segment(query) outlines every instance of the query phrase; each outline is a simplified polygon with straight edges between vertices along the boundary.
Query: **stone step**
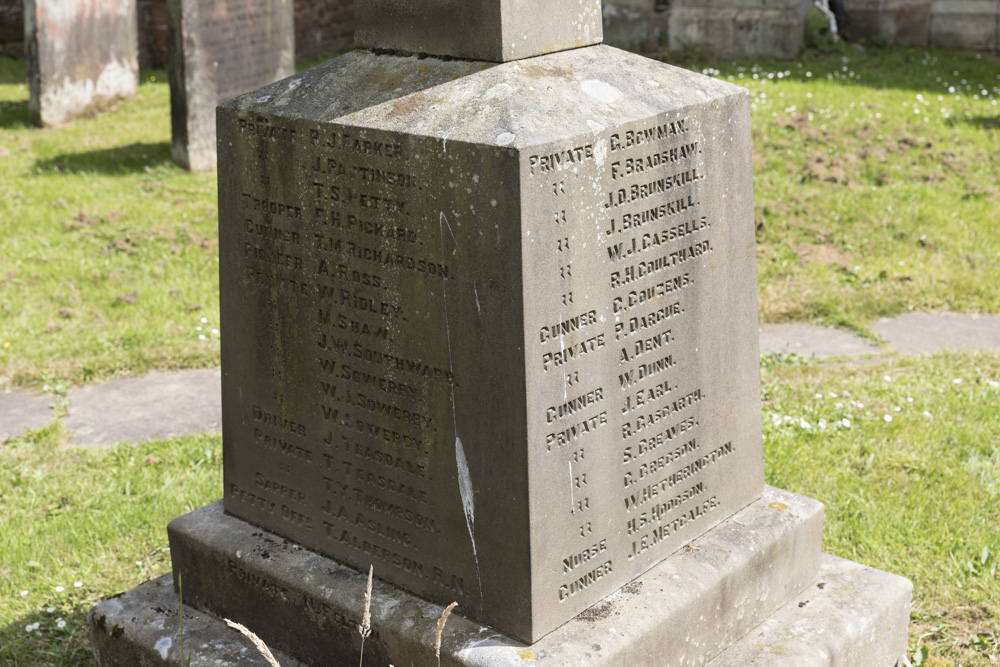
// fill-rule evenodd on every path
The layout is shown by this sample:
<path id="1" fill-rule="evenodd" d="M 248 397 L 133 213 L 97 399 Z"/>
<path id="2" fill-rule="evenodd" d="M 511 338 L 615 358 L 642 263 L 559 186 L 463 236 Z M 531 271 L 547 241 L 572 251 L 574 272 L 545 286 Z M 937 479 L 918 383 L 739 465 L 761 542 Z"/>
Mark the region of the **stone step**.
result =
<path id="1" fill-rule="evenodd" d="M 742 639 L 709 663 L 707 667 L 888 667 L 905 664 L 912 584 L 906 579 L 839 558 L 824 554 L 819 577 L 816 582 Z"/>
<path id="2" fill-rule="evenodd" d="M 703 665 L 815 581 L 819 568 L 823 507 L 817 501 L 768 487 L 763 497 L 673 555 L 637 579 L 529 647 L 460 616 L 461 608 L 449 617 L 443 637 L 441 664 L 454 666 L 523 665 L 531 657 L 546 665 Z M 184 602 L 245 624 L 271 646 L 286 650 L 312 666 L 357 664 L 361 645 L 357 627 L 363 611 L 366 575 L 224 514 L 219 502 L 176 519 L 170 526 L 172 559 L 182 578 Z M 90 616 L 92 639 L 101 667 L 138 664 L 135 657 L 170 641 L 165 664 L 182 664 L 177 649 L 177 604 L 167 576 L 96 606 Z M 442 608 L 376 579 L 372 600 L 372 635 L 365 642 L 365 665 L 435 665 L 434 636 Z M 215 665 L 231 652 L 243 656 L 248 643 L 211 616 L 185 611 L 185 633 L 197 632 L 184 649 L 194 651 L 191 667 Z M 664 656 L 664 647 L 678 647 L 674 656 Z"/>

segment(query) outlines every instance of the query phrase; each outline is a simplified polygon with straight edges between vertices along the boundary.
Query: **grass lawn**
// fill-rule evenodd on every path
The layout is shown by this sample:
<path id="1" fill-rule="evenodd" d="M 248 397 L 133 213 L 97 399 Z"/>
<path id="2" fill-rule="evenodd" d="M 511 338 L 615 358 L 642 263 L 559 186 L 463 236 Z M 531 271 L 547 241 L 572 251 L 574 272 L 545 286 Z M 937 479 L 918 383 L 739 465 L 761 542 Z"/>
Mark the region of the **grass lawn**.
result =
<path id="1" fill-rule="evenodd" d="M 192 175 L 176 167 L 170 159 L 169 92 L 164 72 L 143 72 L 137 97 L 120 103 L 106 115 L 77 121 L 58 129 L 37 130 L 29 125 L 23 62 L 2 59 L 0 67 L 0 275 L 0 381 L 33 388 L 90 382 L 118 375 L 137 375 L 153 368 L 197 367 L 218 364 L 218 283 L 216 191 L 215 173 Z"/>
<path id="2" fill-rule="evenodd" d="M 811 321 L 846 328 L 868 336 L 873 319 L 918 308 L 1000 313 L 1000 61 L 967 53 L 847 48 L 839 53 L 807 54 L 800 63 L 683 63 L 750 88 L 753 104 L 760 310 L 764 322 Z M 160 369 L 217 365 L 219 348 L 215 175 L 189 175 L 170 162 L 168 94 L 164 72 L 144 71 L 138 95 L 103 115 L 47 131 L 29 127 L 23 62 L 0 60 L 0 392 L 7 386 L 63 394 L 69 385 Z M 894 358 L 868 365 L 806 363 L 797 357 L 771 356 L 762 362 L 767 482 L 826 502 L 825 549 L 909 577 L 916 583 L 910 650 L 923 665 L 990 665 L 1000 656 L 1000 354 L 951 354 L 925 358 Z M 69 448 L 60 421 L 0 447 L 0 665 L 92 665 L 84 621 L 89 604 L 169 569 L 165 527 L 170 518 L 221 496 L 219 437 L 200 436 L 100 450 Z"/>

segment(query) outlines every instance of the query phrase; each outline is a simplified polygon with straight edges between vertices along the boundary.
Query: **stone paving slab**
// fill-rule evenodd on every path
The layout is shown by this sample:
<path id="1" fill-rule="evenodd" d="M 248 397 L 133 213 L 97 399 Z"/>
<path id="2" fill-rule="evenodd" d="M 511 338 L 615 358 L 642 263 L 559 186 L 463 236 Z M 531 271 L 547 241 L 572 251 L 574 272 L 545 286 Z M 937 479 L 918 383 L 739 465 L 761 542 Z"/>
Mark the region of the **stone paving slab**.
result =
<path id="1" fill-rule="evenodd" d="M 760 355 L 775 353 L 796 354 L 806 358 L 816 357 L 850 356 L 878 354 L 881 350 L 878 346 L 844 331 L 806 324 L 790 324 L 766 325 L 760 329 Z"/>
<path id="2" fill-rule="evenodd" d="M 870 328 L 898 352 L 906 355 L 932 353 L 946 349 L 961 350 L 1000 350 L 1000 316 L 971 314 L 914 312 L 897 317 L 880 319 Z"/>
<path id="3" fill-rule="evenodd" d="M 68 392 L 69 405 L 64 423 L 70 432 L 70 443 L 76 445 L 101 445 L 121 442 L 134 443 L 192 433 L 217 432 L 221 429 L 221 373 L 219 369 L 200 369 L 175 372 L 153 372 L 140 378 L 129 378 L 73 389 Z"/>
<path id="4" fill-rule="evenodd" d="M 0 443 L 20 436 L 27 430 L 40 428 L 48 424 L 52 420 L 51 406 L 54 401 L 54 397 L 50 395 L 36 395 L 24 392 L 14 391 L 0 392 Z"/>

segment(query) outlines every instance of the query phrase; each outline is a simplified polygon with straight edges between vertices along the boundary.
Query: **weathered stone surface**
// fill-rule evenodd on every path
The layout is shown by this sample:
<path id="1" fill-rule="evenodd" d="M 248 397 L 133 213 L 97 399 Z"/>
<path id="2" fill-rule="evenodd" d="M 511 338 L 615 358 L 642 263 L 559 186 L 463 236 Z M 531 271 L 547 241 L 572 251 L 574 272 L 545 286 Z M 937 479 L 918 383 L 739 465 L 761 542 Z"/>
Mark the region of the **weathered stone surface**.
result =
<path id="1" fill-rule="evenodd" d="M 365 0 L 355 4 L 355 41 L 361 47 L 402 50 L 409 53 L 457 57 L 496 62 L 505 62 L 600 43 L 602 38 L 601 0 L 428 0 Z"/>
<path id="2" fill-rule="evenodd" d="M 57 125 L 77 116 L 97 111 L 117 99 L 134 94 L 138 83 L 137 44 L 135 0 L 26 0 L 24 9 L 26 54 L 28 63 L 29 111 L 34 123 L 45 126 Z"/>
<path id="3" fill-rule="evenodd" d="M 353 42 L 353 0 L 294 0 L 295 44 L 296 59 L 312 59 L 342 50 Z M 136 0 L 139 20 L 139 67 L 168 68 L 167 41 L 167 0 Z M 21 44 L 23 30 L 20 18 L 21 0 L 0 0 L 0 54 L 10 53 Z M 18 12 L 16 44 L 6 44 L 3 30 L 5 5 L 15 5 Z M 16 57 L 21 57 L 22 46 Z"/>
<path id="4" fill-rule="evenodd" d="M 94 606 L 88 616 L 91 644 L 99 667 L 265 667 L 269 664 L 250 641 L 218 619 L 202 613 L 185 605 L 183 612 L 183 643 L 181 639 L 181 612 L 175 592 L 172 575 L 167 574 L 139 586 L 121 595 L 113 597 Z M 307 667 L 276 649 L 271 650 L 281 667 Z"/>
<path id="5" fill-rule="evenodd" d="M 179 164 L 194 171 L 211 170 L 216 164 L 215 108 L 218 103 L 288 76 L 294 73 L 294 7 L 291 0 L 167 0 L 170 64 L 172 155 Z"/>
<path id="6" fill-rule="evenodd" d="M 811 585 L 818 573 L 823 509 L 818 502 L 768 487 L 764 497 L 671 556 L 625 587 L 530 647 L 528 657 L 524 644 L 461 617 L 461 606 L 450 616 L 442 641 L 442 665 L 518 665 L 531 656 L 546 665 L 700 665 L 753 628 L 755 624 Z M 283 648 L 312 666 L 357 664 L 361 642 L 356 629 L 362 610 L 367 576 L 223 514 L 217 503 L 180 518 L 171 525 L 172 556 L 186 564 L 183 585 L 185 604 L 213 606 L 222 616 L 238 617 L 272 647 Z M 365 643 L 365 663 L 434 665 L 434 630 L 442 608 L 376 579 L 372 600 L 372 636 Z M 131 664 L 103 658 L 103 654 L 135 655 L 136 650 L 111 649 L 114 627 L 124 628 L 118 634 L 149 646 L 169 637 L 176 651 L 175 601 L 166 590 L 170 576 L 95 607 L 90 619 L 101 666 Z M 186 638 L 187 646 L 219 645 L 198 635 L 198 641 Z M 211 655 L 196 654 L 193 665 L 210 664 Z M 185 628 L 200 618 L 186 612 Z M 225 638 L 225 630 L 215 629 L 217 639 Z M 100 632 L 94 620 L 104 618 Z"/>
<path id="7" fill-rule="evenodd" d="M 645 52 L 656 52 L 661 45 L 666 46 L 670 13 L 669 3 L 664 0 L 653 2 L 649 0 L 605 0 L 602 4 L 603 22 L 603 43 L 613 46 L 635 50 L 640 49 Z"/>
<path id="8" fill-rule="evenodd" d="M 717 57 L 738 59 L 759 58 L 792 59 L 801 52 L 805 30 L 805 18 L 812 0 L 713 0 L 672 0 L 670 4 L 668 43 L 670 49 L 699 48 Z"/>
<path id="9" fill-rule="evenodd" d="M 128 378 L 72 389 L 68 393 L 69 405 L 64 423 L 70 433 L 70 443 L 77 445 L 102 445 L 120 442 L 135 443 L 153 439 L 173 437 L 190 433 L 219 431 L 221 422 L 221 375 L 217 368 L 170 373 L 154 372 L 139 378 Z"/>
<path id="10" fill-rule="evenodd" d="M 763 489 L 748 102 L 744 89 L 599 45 L 501 65 L 355 52 L 220 106 L 220 249 L 223 328 L 225 497 L 227 511 L 359 568 L 375 560 L 382 577 L 441 604 L 457 599 L 468 615 L 524 640 L 536 640 L 758 497 Z"/>
<path id="11" fill-rule="evenodd" d="M 10 439 L 18 437 L 28 430 L 40 428 L 46 425 L 52 420 L 51 405 L 53 401 L 53 396 L 36 395 L 15 391 L 0 392 L 0 443 Z"/>
<path id="12" fill-rule="evenodd" d="M 893 318 L 883 318 L 872 325 L 872 330 L 894 348 L 904 354 L 926 354 L 948 349 L 959 350 L 989 350 L 1000 351 L 1000 316 L 990 315 L 947 313 L 912 312 Z"/>
<path id="13" fill-rule="evenodd" d="M 760 337 L 760 355 L 777 353 L 790 354 L 794 353 L 807 358 L 818 357 L 829 357 L 878 354 L 881 350 L 878 346 L 844 331 L 805 324 L 780 324 L 761 327 Z"/>
<path id="14" fill-rule="evenodd" d="M 843 28 L 843 33 L 852 39 L 879 39 L 906 46 L 925 47 L 929 44 L 930 32 L 931 0 L 844 0 L 843 4 L 846 17 L 846 24 Z"/>
<path id="15" fill-rule="evenodd" d="M 716 659 L 708 663 L 708 667 L 891 667 L 905 664 L 912 585 L 907 579 L 825 554 L 817 582 Z"/>
<path id="16" fill-rule="evenodd" d="M 932 9 L 931 28 L 931 42 L 934 47 L 979 50 L 995 50 L 999 48 L 998 35 L 1000 28 L 1000 0 L 934 0 Z"/>

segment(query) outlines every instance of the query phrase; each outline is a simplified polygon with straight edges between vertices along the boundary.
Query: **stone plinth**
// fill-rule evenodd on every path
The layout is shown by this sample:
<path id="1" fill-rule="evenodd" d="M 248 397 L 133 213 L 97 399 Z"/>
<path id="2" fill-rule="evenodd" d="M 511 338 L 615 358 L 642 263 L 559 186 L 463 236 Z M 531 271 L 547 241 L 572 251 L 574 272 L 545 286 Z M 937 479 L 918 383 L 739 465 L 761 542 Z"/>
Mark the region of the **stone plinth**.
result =
<path id="1" fill-rule="evenodd" d="M 97 112 L 119 98 L 135 94 L 138 82 L 137 43 L 135 0 L 26 0 L 24 7 L 24 24 L 29 90 L 29 112 L 34 123 L 43 126 L 58 125 L 74 117 Z"/>
<path id="2" fill-rule="evenodd" d="M 167 0 L 170 66 L 172 151 L 174 159 L 185 168 L 197 171 L 213 169 L 216 163 L 215 107 L 220 102 L 288 76 L 294 72 L 294 43 L 293 4 L 291 0 Z"/>
<path id="3" fill-rule="evenodd" d="M 524 641 L 535 641 L 759 497 L 763 487 L 748 102 L 744 89 L 599 45 L 502 65 L 354 52 L 219 107 L 222 328 L 225 510 L 362 570 L 374 563 L 382 578 L 441 604 L 458 600 L 465 614 Z"/>
<path id="4" fill-rule="evenodd" d="M 533 659 L 544 665 L 631 665 L 655 667 L 765 665 L 838 665 L 854 667 L 891 667 L 905 651 L 911 585 L 903 579 L 819 553 L 823 507 L 808 499 L 767 487 L 762 498 L 530 647 L 462 617 L 460 607 L 451 615 L 443 633 L 441 664 L 455 666 L 514 666 Z M 366 575 L 227 516 L 217 503 L 180 518 L 170 525 L 174 563 L 183 562 L 185 658 L 190 654 L 192 667 L 265 664 L 248 642 L 217 620 L 186 605 L 212 606 L 220 616 L 240 616 L 276 652 L 283 667 L 358 663 L 361 649 L 357 629 L 364 603 Z M 109 667 L 142 664 L 182 665 L 174 577 L 167 575 L 95 607 L 89 618 L 99 664 Z M 442 608 L 376 579 L 372 597 L 372 635 L 365 643 L 365 663 L 435 665 L 434 635 Z"/>
<path id="5" fill-rule="evenodd" d="M 355 5 L 355 42 L 362 47 L 399 50 L 410 53 L 436 55 L 502 62 L 600 43 L 602 38 L 601 0 L 440 0 L 366 0 Z"/>

